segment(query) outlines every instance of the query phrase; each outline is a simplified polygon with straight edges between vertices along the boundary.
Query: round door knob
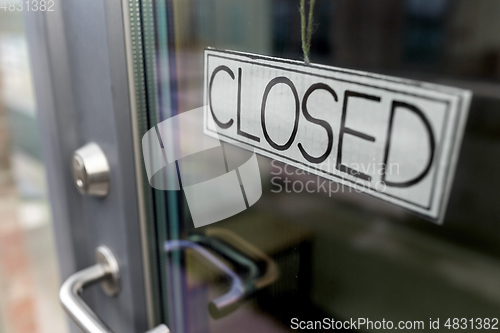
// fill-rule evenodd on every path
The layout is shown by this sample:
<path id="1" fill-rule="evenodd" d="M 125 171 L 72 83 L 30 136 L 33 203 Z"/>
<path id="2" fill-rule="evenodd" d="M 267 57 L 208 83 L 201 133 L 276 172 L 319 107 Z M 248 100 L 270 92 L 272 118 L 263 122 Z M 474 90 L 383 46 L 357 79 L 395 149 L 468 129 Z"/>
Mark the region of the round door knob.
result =
<path id="1" fill-rule="evenodd" d="M 71 165 L 72 165 L 73 176 L 76 187 L 81 194 L 103 197 L 107 195 L 109 191 L 110 173 L 109 165 L 106 156 L 100 147 L 95 143 L 89 143 L 80 148 L 73 153 Z"/>

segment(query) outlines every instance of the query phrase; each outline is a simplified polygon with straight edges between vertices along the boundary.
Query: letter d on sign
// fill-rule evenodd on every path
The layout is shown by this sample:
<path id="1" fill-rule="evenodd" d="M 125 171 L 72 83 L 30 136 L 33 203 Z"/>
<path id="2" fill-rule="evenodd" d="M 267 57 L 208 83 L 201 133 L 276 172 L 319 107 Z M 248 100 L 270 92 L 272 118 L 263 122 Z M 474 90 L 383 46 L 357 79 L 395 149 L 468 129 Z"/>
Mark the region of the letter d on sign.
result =
<path id="1" fill-rule="evenodd" d="M 434 159 L 435 145 L 435 140 L 431 124 L 422 111 L 415 106 L 401 101 L 393 101 L 390 115 L 388 131 L 388 136 L 385 148 L 385 150 L 381 181 L 390 187 L 400 187 L 398 188 L 408 187 L 416 184 L 422 180 L 430 171 Z M 429 143 L 429 152 L 428 161 L 425 167 L 418 175 L 411 179 L 403 182 L 386 181 L 386 169 L 389 157 L 391 143 L 392 141 L 392 134 L 395 115 L 398 108 L 404 108 L 412 112 L 419 117 L 424 125 L 427 132 L 427 139 Z M 413 152 L 409 148 L 408 153 L 410 154 Z"/>

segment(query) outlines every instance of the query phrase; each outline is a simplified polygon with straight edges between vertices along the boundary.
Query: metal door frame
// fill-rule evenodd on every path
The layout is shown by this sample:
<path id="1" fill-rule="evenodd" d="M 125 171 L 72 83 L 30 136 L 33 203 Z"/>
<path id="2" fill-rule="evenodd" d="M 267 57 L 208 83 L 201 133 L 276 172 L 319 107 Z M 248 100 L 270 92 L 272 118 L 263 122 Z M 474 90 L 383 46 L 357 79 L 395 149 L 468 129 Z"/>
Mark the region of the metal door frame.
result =
<path id="1" fill-rule="evenodd" d="M 54 12 L 24 12 L 32 72 L 36 95 L 38 121 L 41 134 L 41 144 L 48 180 L 57 250 L 62 281 L 78 270 L 94 264 L 94 251 L 100 245 L 107 245 L 118 259 L 121 273 L 121 292 L 117 297 L 109 298 L 97 287 L 83 295 L 91 307 L 114 332 L 139 332 L 151 327 L 159 320 L 153 299 L 152 273 L 149 252 L 156 247 L 148 243 L 148 228 L 146 219 L 142 168 L 134 79 L 129 14 L 129 1 L 77 0 L 57 1 Z M 88 142 L 97 142 L 107 156 L 111 171 L 109 195 L 104 199 L 82 196 L 73 183 L 70 166 L 72 152 Z M 131 0 L 130 5 L 139 1 Z M 72 325 L 72 331 L 78 330 Z"/>

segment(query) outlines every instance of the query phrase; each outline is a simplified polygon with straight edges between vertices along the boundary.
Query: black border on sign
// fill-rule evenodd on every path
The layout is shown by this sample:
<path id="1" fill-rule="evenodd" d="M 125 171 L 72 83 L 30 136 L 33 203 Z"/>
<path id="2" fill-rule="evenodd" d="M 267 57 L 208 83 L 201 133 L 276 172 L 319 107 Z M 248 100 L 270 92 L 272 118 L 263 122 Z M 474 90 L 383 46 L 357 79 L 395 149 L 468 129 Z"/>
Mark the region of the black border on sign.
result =
<path id="1" fill-rule="evenodd" d="M 208 47 L 205 51 L 217 52 L 239 56 L 241 56 L 255 60 L 258 59 L 269 61 L 275 61 L 288 64 L 295 65 L 338 73 L 369 78 L 371 79 L 380 80 L 393 83 L 418 87 L 424 90 L 435 91 L 436 89 L 425 86 L 428 84 L 423 82 L 409 79 L 396 79 L 390 76 L 382 75 L 371 75 L 368 73 L 362 73 L 356 70 L 344 69 L 328 66 L 322 66 L 315 64 L 304 65 L 303 62 L 280 58 L 235 51 L 226 50 Z M 458 97 L 462 97 L 459 93 L 451 91 L 445 92 L 444 90 L 439 92 Z M 228 58 L 226 59 L 236 60 L 232 58 Z"/>
<path id="2" fill-rule="evenodd" d="M 208 78 L 208 65 L 210 57 L 214 57 L 244 63 L 307 75 L 335 81 L 353 84 L 405 95 L 445 104 L 446 106 L 439 146 L 435 153 L 436 160 L 440 161 L 446 130 L 446 126 L 448 121 L 451 101 L 450 100 L 431 97 L 367 84 L 336 78 L 329 76 L 261 63 L 256 61 L 237 59 L 220 55 L 210 54 L 206 54 L 206 78 Z M 364 77 L 389 82 L 410 86 L 414 86 L 425 90 L 434 91 L 436 90 L 424 86 L 420 83 L 416 81 L 398 81 L 387 78 L 369 75 L 365 75 L 361 73 L 331 69 L 319 66 L 313 66 L 277 58 L 270 58 L 262 56 L 208 48 L 204 51 L 229 54 L 252 59 L 260 59 L 280 63 L 290 64 L 309 68 L 311 67 L 328 72 L 333 72 Z M 205 120 L 205 130 L 211 133 L 216 134 L 246 145 L 253 147 L 256 151 L 260 150 L 292 162 L 299 164 L 316 171 L 320 175 L 325 174 L 356 185 L 360 184 L 348 178 L 316 168 L 308 164 L 263 148 L 244 141 L 242 141 L 225 134 L 212 131 L 208 128 L 208 124 Z M 428 205 L 424 206 L 402 198 L 367 187 L 370 190 L 420 208 L 429 211 L 432 209 L 432 204 L 434 196 L 436 181 L 439 169 L 435 167 L 432 183 L 431 192 Z M 452 146 L 447 157 L 449 169 L 451 160 L 455 147 L 456 138 L 459 122 L 463 96 L 450 92 L 439 91 L 442 93 L 458 98 L 457 116 L 453 128 Z M 443 176 L 443 189 L 440 202 L 440 206 L 443 203 L 446 190 L 447 177 Z M 378 196 L 374 196 L 372 192 L 361 192 L 383 201 L 390 202 Z M 439 219 L 439 213 L 435 220 Z M 205 101 L 205 106 L 208 102 L 209 101 Z"/>

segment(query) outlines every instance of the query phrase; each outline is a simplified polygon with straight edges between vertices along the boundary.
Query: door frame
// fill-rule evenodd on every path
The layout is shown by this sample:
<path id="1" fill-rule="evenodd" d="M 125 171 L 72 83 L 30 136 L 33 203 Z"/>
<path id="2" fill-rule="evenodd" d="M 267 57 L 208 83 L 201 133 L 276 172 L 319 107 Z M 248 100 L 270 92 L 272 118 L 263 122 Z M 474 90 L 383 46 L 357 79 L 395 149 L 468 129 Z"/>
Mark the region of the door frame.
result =
<path id="1" fill-rule="evenodd" d="M 134 5 L 140 1 L 67 0 L 57 1 L 53 12 L 25 12 L 25 21 L 41 139 L 42 152 L 46 169 L 55 236 L 62 281 L 77 271 L 94 264 L 94 252 L 98 245 L 107 245 L 115 255 L 120 266 L 121 290 L 118 296 L 110 298 L 97 286 L 83 293 L 83 297 L 93 311 L 115 332 L 141 332 L 159 323 L 158 306 L 154 292 L 158 287 L 153 284 L 155 265 L 150 255 L 156 251 L 155 241 L 151 242 L 152 221 L 147 219 L 148 211 L 144 181 L 140 143 L 140 128 L 148 125 L 140 123 L 139 104 L 136 94 L 137 81 L 132 73 L 136 70 L 132 50 L 133 46 L 129 18 L 139 12 Z M 74 185 L 70 165 L 72 152 L 89 142 L 98 143 L 107 157 L 110 168 L 110 190 L 107 198 L 99 198 L 81 195 Z M 77 332 L 76 326 L 71 323 L 71 330 Z M 136 28 L 140 30 L 140 22 L 135 22 Z"/>

